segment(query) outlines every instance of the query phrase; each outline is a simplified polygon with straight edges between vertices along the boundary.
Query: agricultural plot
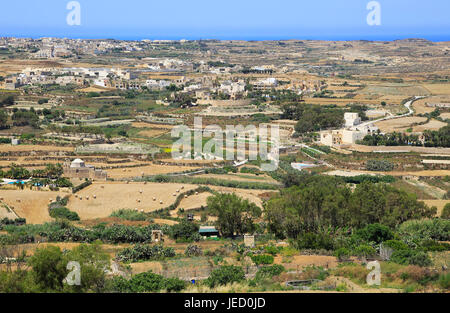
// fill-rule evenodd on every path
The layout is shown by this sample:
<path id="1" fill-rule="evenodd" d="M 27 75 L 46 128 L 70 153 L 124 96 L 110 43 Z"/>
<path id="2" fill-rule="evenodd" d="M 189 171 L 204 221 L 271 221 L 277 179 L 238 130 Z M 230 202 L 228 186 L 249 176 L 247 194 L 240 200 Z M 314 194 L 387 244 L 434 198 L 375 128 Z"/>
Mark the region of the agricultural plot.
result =
<path id="1" fill-rule="evenodd" d="M 375 123 L 375 124 L 383 133 L 400 132 L 404 132 L 415 124 L 420 123 L 427 121 L 427 118 L 423 117 L 417 117 L 413 116 L 415 117 L 406 117 L 388 120 L 383 121 Z"/>
<path id="2" fill-rule="evenodd" d="M 25 189 L 26 190 L 0 190 L 0 198 L 3 198 L 3 203 L 7 204 L 19 217 L 26 218 L 27 224 L 40 224 L 54 220 L 49 216 L 48 205 L 50 203 L 50 199 L 55 200 L 57 196 L 63 197 L 68 194 L 64 192 L 42 191 L 33 191 Z"/>
<path id="3" fill-rule="evenodd" d="M 156 175 L 162 174 L 179 173 L 186 171 L 195 170 L 200 168 L 197 167 L 185 166 L 152 164 L 147 166 L 138 167 L 122 168 L 112 169 L 107 171 L 108 177 L 116 180 L 119 179 L 133 178 L 138 177 Z"/>
<path id="4" fill-rule="evenodd" d="M 424 132 L 425 130 L 429 130 L 434 131 L 438 130 L 443 127 L 447 126 L 449 124 L 433 119 L 427 123 L 422 125 L 414 126 L 413 128 L 413 132 Z"/>
<path id="5" fill-rule="evenodd" d="M 450 103 L 450 96 L 442 95 L 438 95 L 440 96 L 433 96 L 418 100 L 413 103 L 413 107 L 415 111 L 416 114 L 422 114 L 434 112 L 435 108 L 430 106 L 430 104 L 443 103 Z"/>
<path id="6" fill-rule="evenodd" d="M 424 200 L 424 201 L 427 205 L 431 207 L 434 206 L 437 208 L 437 216 L 441 216 L 442 211 L 446 204 L 450 203 L 450 200 Z"/>
<path id="7" fill-rule="evenodd" d="M 71 196 L 67 207 L 78 214 L 82 220 L 87 219 L 104 218 L 109 216 L 115 211 L 122 209 L 136 209 L 140 211 L 149 212 L 155 211 L 169 206 L 175 202 L 177 196 L 182 192 L 189 191 L 198 187 L 195 185 L 185 185 L 173 183 L 162 184 L 162 183 L 99 183 L 95 183 L 90 186 Z"/>
<path id="8" fill-rule="evenodd" d="M 442 83 L 440 84 L 424 84 L 423 87 L 427 89 L 430 93 L 438 95 L 450 95 L 450 85 L 449 83 L 445 84 L 446 83 Z"/>
<path id="9" fill-rule="evenodd" d="M 1 144 L 0 147 L 0 153 L 7 152 L 7 153 L 12 152 L 31 152 L 36 153 L 41 151 L 49 153 L 50 152 L 73 152 L 74 148 L 73 147 L 65 146 L 56 146 L 34 145 L 21 145 L 13 146 L 9 144 Z"/>
<path id="10" fill-rule="evenodd" d="M 148 154 L 155 153 L 159 152 L 159 149 L 149 145 L 133 143 L 116 143 L 114 144 L 94 144 L 90 145 L 80 146 L 76 148 L 76 152 L 82 154 L 86 153 L 89 154 L 93 153 L 110 154 Z"/>

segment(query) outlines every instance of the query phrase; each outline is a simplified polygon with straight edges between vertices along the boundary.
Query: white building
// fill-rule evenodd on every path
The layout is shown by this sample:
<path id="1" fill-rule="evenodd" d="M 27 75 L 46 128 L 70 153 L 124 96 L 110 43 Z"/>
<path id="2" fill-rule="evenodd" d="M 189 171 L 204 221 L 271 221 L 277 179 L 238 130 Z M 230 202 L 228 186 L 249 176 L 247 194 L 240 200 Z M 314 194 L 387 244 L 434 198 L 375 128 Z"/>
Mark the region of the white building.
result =
<path id="1" fill-rule="evenodd" d="M 361 124 L 361 120 L 358 113 L 344 113 L 345 127 L 352 127 Z"/>

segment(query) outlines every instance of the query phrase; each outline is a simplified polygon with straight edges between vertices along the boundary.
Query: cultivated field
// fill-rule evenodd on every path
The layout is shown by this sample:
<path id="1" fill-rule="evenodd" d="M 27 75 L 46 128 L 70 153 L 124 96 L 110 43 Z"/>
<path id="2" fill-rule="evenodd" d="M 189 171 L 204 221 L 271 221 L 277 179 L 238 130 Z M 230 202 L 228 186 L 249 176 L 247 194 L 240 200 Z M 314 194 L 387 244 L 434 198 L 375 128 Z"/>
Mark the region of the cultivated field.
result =
<path id="1" fill-rule="evenodd" d="M 15 211 L 19 217 L 26 218 L 28 224 L 40 224 L 54 220 L 49 216 L 48 207 L 51 198 L 54 202 L 57 196 L 63 197 L 68 194 L 64 192 L 42 191 L 33 191 L 25 189 L 26 190 L 0 190 L 0 198 L 3 198 L 3 202 L 5 203 Z"/>
<path id="2" fill-rule="evenodd" d="M 442 211 L 444 207 L 447 203 L 450 203 L 450 200 L 423 200 L 427 205 L 431 207 L 434 206 L 437 208 L 437 216 L 441 216 Z"/>
<path id="3" fill-rule="evenodd" d="M 198 169 L 198 167 L 185 166 L 165 165 L 153 164 L 146 166 L 138 167 L 122 168 L 112 169 L 107 171 L 109 178 L 116 179 L 121 179 L 138 177 L 145 176 L 164 174 L 184 172 L 185 171 Z"/>
<path id="4" fill-rule="evenodd" d="M 195 189 L 197 185 L 187 185 L 172 183 L 167 183 L 163 184 L 159 183 L 128 183 L 102 183 L 96 182 L 90 186 L 71 196 L 69 200 L 68 207 L 72 211 L 77 212 L 81 219 L 90 219 L 107 217 L 112 213 L 120 209 L 135 209 L 146 212 L 150 212 L 167 207 L 174 203 L 177 195 L 184 191 Z"/>
<path id="5" fill-rule="evenodd" d="M 388 120 L 383 121 L 375 123 L 375 127 L 376 125 L 383 133 L 400 132 L 404 132 L 409 128 L 413 126 L 413 124 L 422 123 L 424 122 L 428 119 L 424 117 L 419 117 L 413 116 L 415 117 L 406 117 Z"/>

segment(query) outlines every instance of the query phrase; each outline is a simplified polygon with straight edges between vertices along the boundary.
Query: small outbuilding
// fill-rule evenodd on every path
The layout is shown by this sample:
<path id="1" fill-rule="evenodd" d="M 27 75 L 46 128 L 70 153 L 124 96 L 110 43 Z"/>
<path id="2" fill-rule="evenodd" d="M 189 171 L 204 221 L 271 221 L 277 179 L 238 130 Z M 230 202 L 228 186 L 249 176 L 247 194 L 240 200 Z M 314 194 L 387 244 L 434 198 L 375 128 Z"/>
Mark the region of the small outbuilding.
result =
<path id="1" fill-rule="evenodd" d="M 213 226 L 200 226 L 199 233 L 202 237 L 207 238 L 215 238 L 219 237 L 219 231 Z"/>

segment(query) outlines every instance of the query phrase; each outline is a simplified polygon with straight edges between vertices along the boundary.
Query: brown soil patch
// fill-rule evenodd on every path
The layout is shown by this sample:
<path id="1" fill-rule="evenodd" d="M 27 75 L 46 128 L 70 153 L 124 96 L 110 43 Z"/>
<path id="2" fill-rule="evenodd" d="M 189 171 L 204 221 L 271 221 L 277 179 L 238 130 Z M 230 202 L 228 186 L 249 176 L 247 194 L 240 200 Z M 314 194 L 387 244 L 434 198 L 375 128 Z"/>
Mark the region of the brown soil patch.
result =
<path id="1" fill-rule="evenodd" d="M 312 266 L 321 266 L 325 268 L 333 268 L 337 267 L 338 263 L 336 257 L 330 256 L 308 255 L 297 255 L 290 258 L 291 262 L 287 263 L 283 263 L 283 256 L 276 256 L 274 260 L 274 264 L 281 264 L 288 270 L 295 270 L 299 269 L 300 270 L 305 267 Z"/>

